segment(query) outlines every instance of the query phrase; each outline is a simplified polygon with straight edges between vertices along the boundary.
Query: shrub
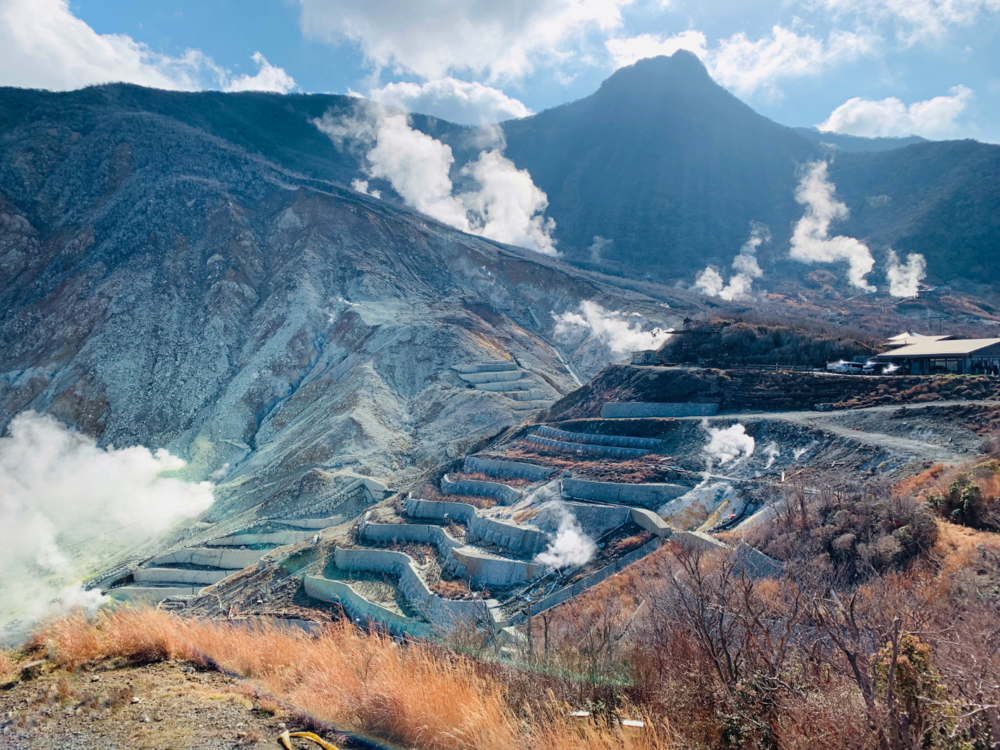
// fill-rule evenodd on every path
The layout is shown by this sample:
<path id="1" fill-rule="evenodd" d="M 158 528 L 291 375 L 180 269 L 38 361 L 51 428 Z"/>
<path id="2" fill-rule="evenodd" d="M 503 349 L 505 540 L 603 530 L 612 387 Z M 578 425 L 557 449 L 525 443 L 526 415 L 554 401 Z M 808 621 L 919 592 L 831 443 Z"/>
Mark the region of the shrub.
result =
<path id="1" fill-rule="evenodd" d="M 951 522 L 977 529 L 993 531 L 1000 531 L 1000 491 L 995 462 L 983 465 L 974 470 L 974 474 L 961 474 L 953 481 L 944 492 L 930 494 L 927 499 L 930 506 Z"/>

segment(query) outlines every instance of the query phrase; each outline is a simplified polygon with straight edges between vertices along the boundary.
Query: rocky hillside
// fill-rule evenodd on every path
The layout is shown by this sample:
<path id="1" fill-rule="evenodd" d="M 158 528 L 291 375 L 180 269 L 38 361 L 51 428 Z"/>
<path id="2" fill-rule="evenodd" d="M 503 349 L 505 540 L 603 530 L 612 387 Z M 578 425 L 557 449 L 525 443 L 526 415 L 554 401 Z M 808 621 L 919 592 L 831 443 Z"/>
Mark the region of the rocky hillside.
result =
<path id="1" fill-rule="evenodd" d="M 6 111 L 0 151 L 0 430 L 21 410 L 48 412 L 109 444 L 163 447 L 188 459 L 191 478 L 215 478 L 230 508 L 243 508 L 281 497 L 303 502 L 332 493 L 345 466 L 395 484 L 462 451 L 576 388 L 576 380 L 553 346 L 554 314 L 578 310 L 582 300 L 643 313 L 651 323 L 673 324 L 676 314 L 660 301 L 531 253 L 470 237 L 407 211 L 284 168 L 247 149 L 162 113 L 76 105 L 71 93 L 56 110 Z M 511 393 L 476 388 L 451 367 L 496 359 L 514 362 L 523 376 Z M 591 344 L 581 374 L 604 365 Z"/>

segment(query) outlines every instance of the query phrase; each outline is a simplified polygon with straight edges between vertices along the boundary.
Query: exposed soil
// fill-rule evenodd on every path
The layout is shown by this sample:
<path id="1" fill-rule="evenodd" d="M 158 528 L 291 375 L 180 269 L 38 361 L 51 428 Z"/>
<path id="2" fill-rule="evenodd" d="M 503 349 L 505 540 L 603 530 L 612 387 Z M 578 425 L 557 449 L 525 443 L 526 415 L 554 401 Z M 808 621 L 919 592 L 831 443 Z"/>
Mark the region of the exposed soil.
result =
<path id="1" fill-rule="evenodd" d="M 0 693 L 0 748 L 23 750 L 131 750 L 135 748 L 171 750 L 242 748 L 278 748 L 277 737 L 287 727 L 290 731 L 309 730 L 308 721 L 284 710 L 277 702 L 256 693 L 250 683 L 215 672 L 198 670 L 188 663 L 161 663 L 136 667 L 113 661 L 75 672 L 43 670 L 39 676 Z M 329 740 L 342 747 L 342 739 L 327 735 Z"/>

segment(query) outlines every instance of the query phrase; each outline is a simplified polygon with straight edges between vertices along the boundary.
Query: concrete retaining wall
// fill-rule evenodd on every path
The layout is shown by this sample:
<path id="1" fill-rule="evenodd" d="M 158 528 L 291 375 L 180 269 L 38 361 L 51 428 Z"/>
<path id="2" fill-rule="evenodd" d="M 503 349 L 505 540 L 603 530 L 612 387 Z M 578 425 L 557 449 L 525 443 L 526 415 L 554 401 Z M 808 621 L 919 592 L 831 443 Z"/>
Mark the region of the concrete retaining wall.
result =
<path id="1" fill-rule="evenodd" d="M 392 574 L 398 577 L 400 589 L 413 608 L 422 614 L 434 626 L 449 629 L 461 622 L 480 623 L 484 621 L 496 622 L 492 612 L 498 603 L 494 600 L 470 600 L 462 601 L 445 599 L 433 593 L 419 576 L 415 562 L 409 556 L 402 553 L 384 550 L 348 549 L 336 547 L 334 556 L 337 567 L 343 570 L 374 571 Z"/>
<path id="2" fill-rule="evenodd" d="M 651 533 L 665 540 L 670 538 L 675 530 L 655 513 L 649 510 L 637 508 L 630 508 L 631 520 L 646 531 Z"/>
<path id="3" fill-rule="evenodd" d="M 445 474 L 441 481 L 441 492 L 446 495 L 468 495 L 480 497 L 492 497 L 505 506 L 521 501 L 522 493 L 505 485 L 491 482 L 463 479 L 453 481 Z"/>
<path id="4" fill-rule="evenodd" d="M 459 378 L 466 382 L 474 384 L 505 382 L 519 380 L 522 376 L 522 372 L 518 370 L 506 370 L 508 371 L 468 373 L 463 373 L 459 374 Z"/>
<path id="5" fill-rule="evenodd" d="M 657 508 L 691 490 L 691 488 L 683 485 L 660 483 L 626 484 L 566 478 L 562 480 L 563 495 L 580 499 L 631 505 L 647 506 Z"/>
<path id="6" fill-rule="evenodd" d="M 431 626 L 427 623 L 407 617 L 369 601 L 359 594 L 348 584 L 319 577 L 304 576 L 304 588 L 308 596 L 323 602 L 338 601 L 352 619 L 372 620 L 382 625 L 395 634 L 407 634 L 415 637 L 428 638 L 433 634 Z"/>
<path id="7" fill-rule="evenodd" d="M 470 364 L 453 365 L 451 369 L 461 373 L 471 373 L 494 372 L 517 370 L 517 366 L 512 362 L 508 361 L 497 361 L 493 362 L 485 362 Z"/>
<path id="8" fill-rule="evenodd" d="M 283 532 L 240 534 L 215 539 L 205 542 L 206 547 L 231 547 L 248 546 L 258 544 L 269 544 L 279 546 L 296 543 L 311 538 L 313 534 L 306 532 L 285 531 Z"/>
<path id="9" fill-rule="evenodd" d="M 617 573 L 630 564 L 646 556 L 659 548 L 662 543 L 662 539 L 656 538 L 642 547 L 627 554 L 611 564 L 577 582 L 558 591 L 532 605 L 532 614 L 536 615 L 580 594 Z M 524 622 L 528 617 L 523 611 L 510 619 L 509 625 L 516 625 Z"/>
<path id="10" fill-rule="evenodd" d="M 633 402 L 612 402 L 603 404 L 600 415 L 602 419 L 635 418 L 658 418 L 712 416 L 718 412 L 718 404 Z"/>
<path id="11" fill-rule="evenodd" d="M 536 435 L 528 435 L 523 438 L 530 443 L 546 450 L 555 450 L 599 456 L 606 456 L 623 459 L 640 457 L 649 453 L 649 449 L 639 449 L 620 447 L 590 445 L 583 443 L 574 443 L 554 440 Z"/>
<path id="12" fill-rule="evenodd" d="M 671 541 L 675 542 L 683 546 L 694 549 L 701 549 L 707 551 L 728 549 L 728 545 L 702 532 L 693 532 L 677 530 L 671 535 Z"/>
<path id="13" fill-rule="evenodd" d="M 256 565 L 263 555 L 263 551 L 257 550 L 245 550 L 221 548 L 188 548 L 156 557 L 148 563 L 153 566 L 170 564 L 193 565 L 216 568 L 227 570 L 237 570 Z"/>
<path id="14" fill-rule="evenodd" d="M 468 541 L 484 541 L 502 547 L 514 555 L 519 556 L 531 557 L 545 549 L 548 545 L 549 536 L 540 530 L 521 526 L 479 516 L 473 506 L 466 504 L 424 500 L 409 498 L 404 503 L 404 509 L 409 517 L 443 519 L 447 516 L 465 524 L 467 529 L 466 536 Z"/>
<path id="15" fill-rule="evenodd" d="M 404 500 L 404 510 L 408 516 L 415 518 L 431 518 L 442 520 L 449 518 L 468 525 L 472 524 L 476 516 L 476 507 L 465 503 L 425 500 L 411 497 Z"/>
<path id="16" fill-rule="evenodd" d="M 440 526 L 417 524 L 381 524 L 367 523 L 360 526 L 358 532 L 360 538 L 375 541 L 388 543 L 402 541 L 408 541 L 433 544 L 438 550 L 442 557 L 447 558 L 455 548 L 463 546 L 462 543 L 452 537 Z"/>
<path id="17" fill-rule="evenodd" d="M 596 505 L 566 502 L 565 506 L 576 518 L 583 532 L 593 539 L 599 539 L 609 532 L 623 525 L 631 520 L 630 509 L 624 506 L 612 505 Z"/>
<path id="18" fill-rule="evenodd" d="M 342 516 L 335 516 L 327 518 L 299 519 L 272 519 L 277 523 L 302 529 L 319 531 L 334 526 L 344 523 L 346 519 Z"/>
<path id="19" fill-rule="evenodd" d="M 462 571 L 464 576 L 475 582 L 490 586 L 502 587 L 521 584 L 536 578 L 545 572 L 544 567 L 539 565 L 516 560 L 493 558 L 475 554 L 469 550 L 455 549 L 452 553 L 457 564 Z"/>
<path id="20" fill-rule="evenodd" d="M 532 380 L 524 379 L 512 380 L 514 381 L 483 383 L 478 383 L 472 386 L 477 390 L 492 392 L 519 391 L 531 391 L 534 384 Z"/>
<path id="21" fill-rule="evenodd" d="M 532 389 L 524 391 L 508 391 L 503 393 L 504 396 L 512 400 L 519 402 L 546 401 L 553 402 L 551 393 L 541 389 Z"/>
<path id="22" fill-rule="evenodd" d="M 541 410 L 550 408 L 555 401 L 551 399 L 546 400 L 512 401 L 506 404 L 509 409 L 516 411 Z"/>
<path id="23" fill-rule="evenodd" d="M 492 477 L 501 478 L 520 478 L 532 481 L 543 481 L 551 476 L 558 470 L 527 463 L 485 458 L 474 456 L 466 456 L 464 464 L 464 471 L 471 473 L 476 472 L 485 474 Z"/>
<path id="24" fill-rule="evenodd" d="M 647 449 L 654 449 L 660 445 L 662 441 L 655 439 L 630 436 L 608 435 L 567 431 L 545 426 L 541 426 L 536 430 L 536 434 L 554 440 L 568 442 L 575 442 L 593 445 Z"/>
<path id="25" fill-rule="evenodd" d="M 143 568 L 135 571 L 133 575 L 136 582 L 145 583 L 169 583 L 210 585 L 218 582 L 231 575 L 232 571 L 224 570 L 200 570 L 169 568 Z"/>
<path id="26" fill-rule="evenodd" d="M 147 587 L 137 586 L 127 586 L 110 590 L 107 593 L 110 597 L 119 601 L 150 602 L 155 603 L 171 597 L 192 596 L 197 596 L 203 587 L 199 586 L 151 586 Z"/>

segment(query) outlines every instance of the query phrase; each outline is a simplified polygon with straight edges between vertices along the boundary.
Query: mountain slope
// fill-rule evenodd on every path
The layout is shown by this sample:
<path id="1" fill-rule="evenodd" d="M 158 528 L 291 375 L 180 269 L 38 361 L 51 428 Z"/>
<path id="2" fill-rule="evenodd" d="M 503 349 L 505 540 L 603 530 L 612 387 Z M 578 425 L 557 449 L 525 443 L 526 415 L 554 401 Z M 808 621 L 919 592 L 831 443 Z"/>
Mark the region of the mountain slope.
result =
<path id="1" fill-rule="evenodd" d="M 538 401 L 553 400 L 577 386 L 552 344 L 553 314 L 577 309 L 583 299 L 639 311 L 655 322 L 671 322 L 678 316 L 653 299 L 521 249 L 505 247 L 457 232 L 410 212 L 327 183 L 301 177 L 240 147 L 162 114 L 97 107 L 59 117 L 8 119 L 0 153 L 0 429 L 25 408 L 48 412 L 109 444 L 163 447 L 190 460 L 190 477 L 226 476 L 220 491 L 231 510 L 275 502 L 303 507 L 335 491 L 337 472 L 347 468 L 402 483 L 530 414 L 504 394 L 472 389 L 450 369 L 453 364 L 510 358 L 524 370 Z M 600 359 L 578 360 L 580 368 L 600 366 Z"/>
<path id="2" fill-rule="evenodd" d="M 750 221 L 764 222 L 775 236 L 761 251 L 769 286 L 797 282 L 805 273 L 801 265 L 786 261 L 792 228 L 803 212 L 794 195 L 802 165 L 815 159 L 832 159 L 831 175 L 839 197 L 851 210 L 850 218 L 833 226 L 833 231 L 869 241 L 880 265 L 890 245 L 902 251 L 918 250 L 926 255 L 932 281 L 960 283 L 978 268 L 995 278 L 999 260 L 991 249 L 1000 245 L 1000 147 L 976 142 L 922 142 L 880 153 L 832 151 L 818 141 L 762 117 L 714 82 L 696 57 L 682 51 L 667 57 L 642 60 L 613 74 L 593 96 L 504 125 L 508 154 L 548 195 L 561 249 L 572 262 L 590 264 L 595 235 L 614 242 L 602 248 L 597 266 L 617 273 L 690 281 L 707 262 L 726 267 L 748 235 Z"/>

